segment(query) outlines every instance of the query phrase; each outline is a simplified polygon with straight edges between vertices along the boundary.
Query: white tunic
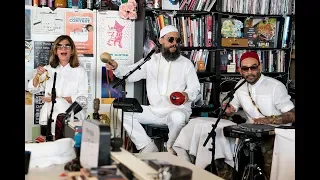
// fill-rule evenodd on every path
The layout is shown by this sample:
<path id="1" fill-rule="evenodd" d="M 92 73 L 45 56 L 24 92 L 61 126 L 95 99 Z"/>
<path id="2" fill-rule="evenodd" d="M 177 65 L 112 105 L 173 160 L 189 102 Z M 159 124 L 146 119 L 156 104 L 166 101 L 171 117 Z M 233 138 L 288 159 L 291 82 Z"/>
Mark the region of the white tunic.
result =
<path id="1" fill-rule="evenodd" d="M 177 60 L 167 62 L 160 52 L 151 56 L 151 59 L 141 66 L 141 70 L 137 70 L 128 78 L 128 82 L 134 82 L 138 81 L 142 79 L 146 79 L 147 93 L 151 111 L 158 117 L 164 117 L 169 112 L 177 108 L 181 108 L 185 110 L 191 115 L 191 102 L 195 100 L 200 91 L 200 84 L 194 67 L 191 61 L 184 56 L 180 56 Z M 171 93 L 176 91 L 181 92 L 186 92 L 190 100 L 184 104 L 180 106 L 173 105 L 170 101 L 169 97 Z M 121 78 L 125 75 L 131 70 L 138 66 L 145 59 L 141 59 L 140 61 L 132 65 L 128 66 L 123 66 L 119 65 L 117 69 L 113 71 L 117 77 Z"/>
<path id="2" fill-rule="evenodd" d="M 59 113 L 63 113 L 72 105 L 68 103 L 63 97 L 71 97 L 73 103 L 77 98 L 79 96 L 84 96 L 88 98 L 88 77 L 86 72 L 84 68 L 80 66 L 75 68 L 71 68 L 69 64 L 65 66 L 58 65 L 57 68 L 53 68 L 49 65 L 45 66 L 48 72 L 50 78 L 38 87 L 33 87 L 33 79 L 30 80 L 28 84 L 28 91 L 33 94 L 38 93 L 45 90 L 45 97 L 48 97 L 52 90 L 54 78 L 54 72 L 57 72 L 56 79 L 55 90 L 56 88 L 56 102 L 54 105 L 54 110 L 51 118 L 55 121 L 56 117 Z M 47 125 L 47 120 L 50 114 L 52 103 L 45 102 L 40 112 L 39 124 L 43 125 Z M 86 118 L 86 112 L 84 108 L 82 111 L 78 112 L 75 116 L 82 120 Z M 44 78 L 46 73 L 43 73 L 40 79 Z M 53 129 L 52 133 L 54 133 L 54 124 Z M 36 70 L 34 74 L 36 74 Z"/>
<path id="3" fill-rule="evenodd" d="M 273 78 L 265 76 L 262 74 L 259 80 L 253 85 L 245 83 L 236 91 L 234 95 L 234 99 L 229 103 L 236 108 L 236 112 L 240 106 L 242 107 L 247 116 L 247 123 L 253 123 L 252 118 L 264 117 L 257 109 L 253 104 L 248 93 L 248 86 L 252 97 L 257 106 L 260 110 L 265 116 L 278 115 L 289 111 L 294 108 L 294 105 L 288 92 L 284 84 L 281 82 Z M 236 86 L 240 83 L 239 81 Z"/>

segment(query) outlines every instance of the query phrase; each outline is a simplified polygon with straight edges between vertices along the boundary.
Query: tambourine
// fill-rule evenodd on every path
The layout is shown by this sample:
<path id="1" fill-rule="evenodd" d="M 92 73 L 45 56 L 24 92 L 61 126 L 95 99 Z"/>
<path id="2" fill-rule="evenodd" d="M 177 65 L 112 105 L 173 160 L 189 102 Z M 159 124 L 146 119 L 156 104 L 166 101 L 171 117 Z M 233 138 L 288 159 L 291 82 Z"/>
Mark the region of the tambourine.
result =
<path id="1" fill-rule="evenodd" d="M 49 78 L 50 80 L 49 74 L 48 76 L 48 71 L 45 72 L 45 77 L 42 79 L 39 78 L 43 75 L 37 74 L 37 77 L 39 80 L 38 88 L 40 85 L 41 84 L 48 80 Z"/>

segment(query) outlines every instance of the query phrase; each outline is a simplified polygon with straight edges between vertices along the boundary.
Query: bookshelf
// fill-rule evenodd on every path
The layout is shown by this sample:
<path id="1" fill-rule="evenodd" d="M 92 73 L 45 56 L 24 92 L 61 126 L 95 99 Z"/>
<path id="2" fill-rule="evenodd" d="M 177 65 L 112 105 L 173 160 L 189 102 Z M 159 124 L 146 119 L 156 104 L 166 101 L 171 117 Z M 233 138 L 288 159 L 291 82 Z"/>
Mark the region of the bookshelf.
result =
<path id="1" fill-rule="evenodd" d="M 263 74 L 276 78 L 286 84 L 288 83 L 289 64 L 290 54 L 292 47 L 291 37 L 292 19 L 294 15 L 292 15 L 293 8 L 288 6 L 267 6 L 273 3 L 277 4 L 283 2 L 280 0 L 255 0 L 250 2 L 260 2 L 260 5 L 252 5 L 255 9 L 248 8 L 243 4 L 249 2 L 246 0 L 216 0 L 211 9 L 204 12 L 206 0 L 196 0 L 196 10 L 190 10 L 182 9 L 170 10 L 158 8 L 152 8 L 150 1 L 143 0 L 139 0 L 139 12 L 135 32 L 137 37 L 144 37 L 142 38 L 136 38 L 136 52 L 142 52 L 144 44 L 147 40 L 151 39 L 155 41 L 158 39 L 157 35 L 158 31 L 154 31 L 149 28 L 151 21 L 157 21 L 159 15 L 167 16 L 169 20 L 163 20 L 170 24 L 177 25 L 178 29 L 181 29 L 181 38 L 184 40 L 188 39 L 187 42 L 182 42 L 181 48 L 182 54 L 193 60 L 191 54 L 196 51 L 208 51 L 205 72 L 197 72 L 200 83 L 211 82 L 212 86 L 209 104 L 206 104 L 199 107 L 197 106 L 193 108 L 193 116 L 198 116 L 203 112 L 212 112 L 218 108 L 220 104 L 219 99 L 221 89 L 220 84 L 225 81 L 237 81 L 241 79 L 241 75 L 236 71 L 237 65 L 230 72 L 226 66 L 230 64 L 224 64 L 224 56 L 230 52 L 237 55 L 231 55 L 231 60 L 229 59 L 227 63 L 239 63 L 234 61 L 240 60 L 241 52 L 250 51 L 257 51 L 261 58 L 266 66 Z M 194 27 L 190 21 L 195 20 L 201 27 L 201 23 L 205 27 L 209 21 L 202 21 L 198 19 L 206 19 L 207 16 L 211 16 L 212 24 L 210 33 L 211 39 L 210 45 L 206 44 L 206 35 L 204 41 L 198 42 L 198 46 L 193 44 L 196 40 L 194 35 L 206 33 L 208 29 L 198 28 L 199 34 L 191 30 L 184 34 L 185 28 L 180 24 L 182 17 L 187 24 L 187 28 Z M 276 29 L 275 35 L 272 40 L 270 37 L 264 37 L 267 43 L 253 39 L 249 32 L 259 31 L 249 24 L 260 19 L 261 25 L 260 27 L 267 22 L 273 22 Z M 236 21 L 230 24 L 235 24 L 242 21 L 242 27 L 237 36 L 233 36 L 226 37 L 226 32 L 221 30 L 225 27 L 224 21 L 235 19 Z M 142 92 L 142 105 L 147 103 L 145 94 L 145 90 L 136 91 L 135 85 L 135 92 Z M 187 0 L 185 7 L 189 7 L 188 3 L 194 0 Z M 136 55 L 137 61 L 144 56 Z M 242 3 L 243 8 L 234 6 Z M 292 4 L 292 0 L 287 0 L 288 4 Z M 199 4 L 203 1 L 203 8 Z M 146 87 L 143 85 L 137 88 Z M 214 1 L 208 1 L 209 4 Z M 268 12 L 274 12 L 270 15 Z M 182 0 L 181 3 L 186 2 Z"/>

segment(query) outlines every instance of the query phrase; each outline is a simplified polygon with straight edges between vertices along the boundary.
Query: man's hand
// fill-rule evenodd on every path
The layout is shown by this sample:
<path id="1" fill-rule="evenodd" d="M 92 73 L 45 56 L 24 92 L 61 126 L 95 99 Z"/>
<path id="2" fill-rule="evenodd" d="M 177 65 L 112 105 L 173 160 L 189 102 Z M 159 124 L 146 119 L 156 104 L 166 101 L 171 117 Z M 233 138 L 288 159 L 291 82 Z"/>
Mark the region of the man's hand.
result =
<path id="1" fill-rule="evenodd" d="M 106 70 L 113 70 L 117 69 L 118 65 L 119 64 L 115 61 L 111 59 L 110 61 L 109 59 L 107 64 L 106 62 Z"/>
<path id="2" fill-rule="evenodd" d="M 184 104 L 189 100 L 188 95 L 186 92 L 180 92 L 185 96 L 185 100 L 183 104 Z"/>
<path id="3" fill-rule="evenodd" d="M 225 113 L 229 116 L 233 113 L 235 113 L 236 110 L 235 109 L 230 103 L 229 105 L 226 109 Z M 226 105 L 226 103 L 223 103 L 222 105 L 222 109 L 224 109 Z"/>
<path id="4" fill-rule="evenodd" d="M 262 117 L 260 118 L 255 118 L 251 119 L 254 121 L 254 124 L 272 124 L 273 122 L 272 118 L 266 117 Z"/>

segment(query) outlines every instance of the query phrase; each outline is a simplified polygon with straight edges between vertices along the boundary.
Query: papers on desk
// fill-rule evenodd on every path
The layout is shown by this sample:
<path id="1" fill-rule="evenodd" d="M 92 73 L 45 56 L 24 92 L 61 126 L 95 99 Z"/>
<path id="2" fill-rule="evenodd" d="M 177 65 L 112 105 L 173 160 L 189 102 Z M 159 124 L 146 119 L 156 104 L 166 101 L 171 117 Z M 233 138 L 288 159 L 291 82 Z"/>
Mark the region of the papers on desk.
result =
<path id="1" fill-rule="evenodd" d="M 68 126 L 72 128 L 73 129 L 78 126 L 82 126 L 82 123 L 84 122 L 80 121 L 75 121 L 71 122 L 72 121 L 68 122 Z"/>

